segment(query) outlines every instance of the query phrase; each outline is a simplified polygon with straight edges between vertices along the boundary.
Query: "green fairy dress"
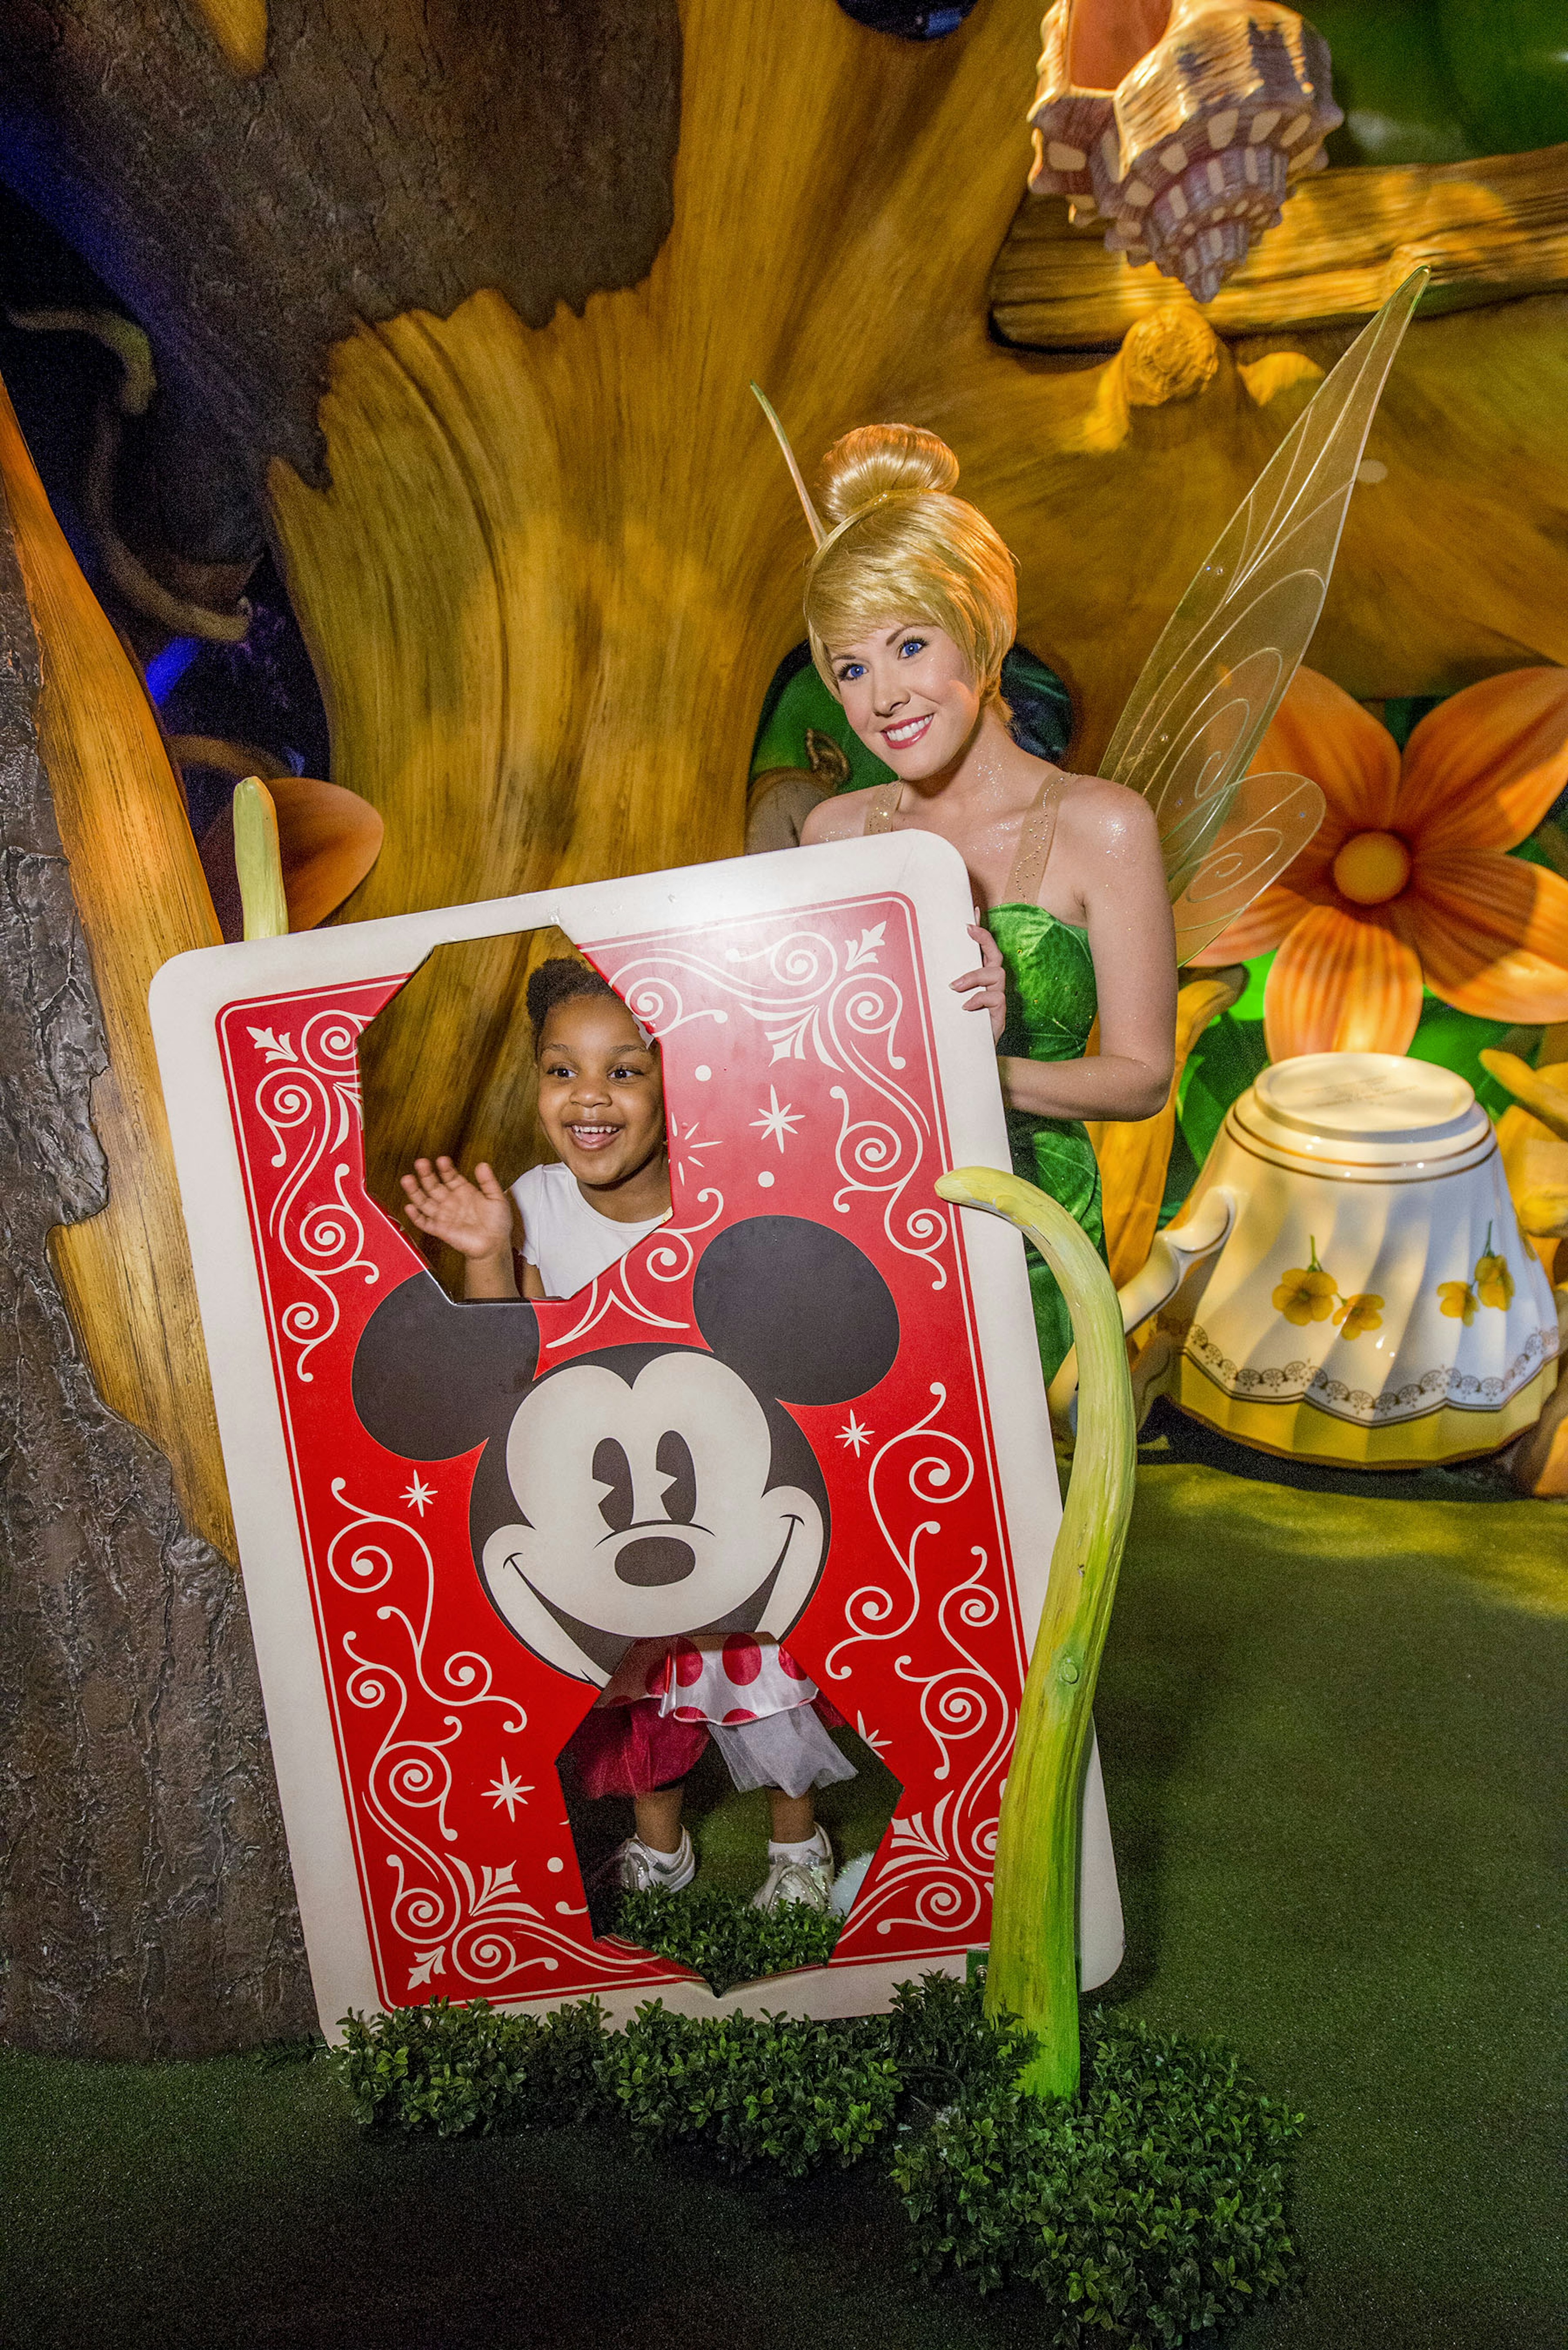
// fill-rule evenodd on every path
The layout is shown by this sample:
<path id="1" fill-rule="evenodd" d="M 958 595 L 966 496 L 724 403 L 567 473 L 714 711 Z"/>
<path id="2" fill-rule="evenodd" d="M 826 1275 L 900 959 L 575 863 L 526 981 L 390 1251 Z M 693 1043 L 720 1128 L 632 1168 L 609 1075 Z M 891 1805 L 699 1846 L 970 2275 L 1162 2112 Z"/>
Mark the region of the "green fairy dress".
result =
<path id="1" fill-rule="evenodd" d="M 1026 817 L 1002 901 L 992 908 L 986 923 L 1002 956 L 1006 975 L 1006 1021 L 996 1052 L 1045 1063 L 1082 1058 L 1096 1018 L 1098 1000 L 1087 931 L 1042 909 L 1036 900 L 1052 844 L 1063 777 L 1052 775 Z M 1085 1124 L 1009 1110 L 1006 1121 L 1013 1170 L 1064 1206 L 1105 1256 L 1099 1170 Z M 1038 1343 L 1047 1385 L 1073 1344 L 1071 1325 L 1059 1285 L 1032 1245 L 1026 1250 Z M 866 832 L 890 831 L 901 787 L 897 782 L 874 791 Z"/>

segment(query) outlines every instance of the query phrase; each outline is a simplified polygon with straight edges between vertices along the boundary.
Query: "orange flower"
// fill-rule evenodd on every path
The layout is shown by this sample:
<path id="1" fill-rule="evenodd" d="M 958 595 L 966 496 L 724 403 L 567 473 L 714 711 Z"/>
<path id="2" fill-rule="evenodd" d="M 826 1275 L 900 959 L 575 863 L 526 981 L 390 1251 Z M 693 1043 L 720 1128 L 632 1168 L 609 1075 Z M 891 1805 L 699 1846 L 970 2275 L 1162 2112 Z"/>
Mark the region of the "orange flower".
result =
<path id="1" fill-rule="evenodd" d="M 1320 832 L 1278 879 L 1197 959 L 1216 966 L 1280 948 L 1265 989 L 1265 1041 L 1272 1059 L 1329 1049 L 1405 1053 L 1415 1035 L 1425 984 L 1457 1009 L 1514 1024 L 1535 1024 L 1568 1020 L 1568 880 L 1503 853 L 1528 836 L 1568 783 L 1568 668 L 1516 670 L 1462 691 L 1432 711 L 1414 730 L 1402 760 L 1388 732 L 1328 679 L 1301 668 L 1260 748 L 1253 771 L 1296 770 L 1320 783 L 1329 806 Z"/>

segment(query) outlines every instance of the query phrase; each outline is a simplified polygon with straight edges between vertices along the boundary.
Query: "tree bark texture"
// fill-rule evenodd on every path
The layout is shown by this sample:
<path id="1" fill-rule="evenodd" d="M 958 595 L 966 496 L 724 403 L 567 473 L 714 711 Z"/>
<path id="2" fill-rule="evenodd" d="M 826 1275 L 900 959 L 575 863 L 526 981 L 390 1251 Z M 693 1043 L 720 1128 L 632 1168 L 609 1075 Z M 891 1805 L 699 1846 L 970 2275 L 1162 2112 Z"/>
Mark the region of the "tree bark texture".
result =
<path id="1" fill-rule="evenodd" d="M 88 1091 L 106 1068 L 105 1029 L 37 742 L 38 649 L 9 530 L 0 530 L 0 2037 L 17 2047 L 117 2058 L 207 2053 L 310 2028 L 312 2011 L 241 1586 L 231 1565 L 183 1523 L 163 1455 L 99 1398 L 46 1255 L 50 1227 L 96 1216 L 105 1208 L 109 1170 L 91 1121 Z"/>
<path id="2" fill-rule="evenodd" d="M 268 456 L 286 455 L 307 478 L 319 478 L 316 410 L 327 353 L 358 325 L 422 308 L 444 316 L 480 286 L 494 286 L 525 322 L 543 327 L 560 302 L 580 311 L 594 292 L 641 278 L 668 230 L 679 103 L 680 36 L 675 0 L 273 0 L 262 73 L 241 78 L 200 11 L 169 0 L 0 0 L 0 120 L 11 183 L 68 237 L 150 333 L 162 380 L 199 405 L 248 464 L 254 488 Z"/>

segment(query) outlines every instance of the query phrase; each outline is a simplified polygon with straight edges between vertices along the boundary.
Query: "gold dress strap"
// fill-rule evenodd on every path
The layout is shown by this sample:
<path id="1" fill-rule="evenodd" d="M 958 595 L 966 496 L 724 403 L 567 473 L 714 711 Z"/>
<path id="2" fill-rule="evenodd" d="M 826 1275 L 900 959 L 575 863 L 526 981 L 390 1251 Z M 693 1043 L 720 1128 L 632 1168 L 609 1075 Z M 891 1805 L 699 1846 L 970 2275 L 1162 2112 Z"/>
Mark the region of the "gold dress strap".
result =
<path id="1" fill-rule="evenodd" d="M 894 821 L 902 788 L 901 780 L 896 777 L 887 783 L 871 788 L 865 821 L 863 837 L 889 832 L 894 828 Z"/>
<path id="2" fill-rule="evenodd" d="M 1062 793 L 1069 777 L 1059 770 L 1046 778 L 1033 804 L 1024 815 L 1015 854 L 1002 903 L 1035 905 L 1054 842 Z"/>

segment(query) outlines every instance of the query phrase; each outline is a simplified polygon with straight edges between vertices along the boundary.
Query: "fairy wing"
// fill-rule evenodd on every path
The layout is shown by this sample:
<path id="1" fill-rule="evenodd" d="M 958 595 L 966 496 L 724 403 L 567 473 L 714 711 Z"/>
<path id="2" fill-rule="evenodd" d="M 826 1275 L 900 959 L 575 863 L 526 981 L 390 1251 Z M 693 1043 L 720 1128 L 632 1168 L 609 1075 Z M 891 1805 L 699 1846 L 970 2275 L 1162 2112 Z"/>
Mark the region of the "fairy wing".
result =
<path id="1" fill-rule="evenodd" d="M 1202 950 L 1310 841 L 1324 812 L 1322 794 L 1303 778 L 1244 775 L 1306 649 L 1320 615 L 1365 442 L 1386 376 L 1429 272 L 1422 267 L 1407 278 L 1330 372 L 1227 526 L 1179 604 L 1139 676 L 1106 752 L 1102 772 L 1146 795 L 1155 810 L 1178 917 L 1179 950 L 1184 962 Z"/>
<path id="2" fill-rule="evenodd" d="M 1180 827 L 1162 839 L 1174 914 L 1178 965 L 1191 964 L 1316 833 L 1325 810 L 1325 799 L 1317 784 L 1293 773 L 1279 772 L 1242 776 L 1222 795 L 1220 820 L 1205 824 L 1198 836 L 1184 845 Z"/>

